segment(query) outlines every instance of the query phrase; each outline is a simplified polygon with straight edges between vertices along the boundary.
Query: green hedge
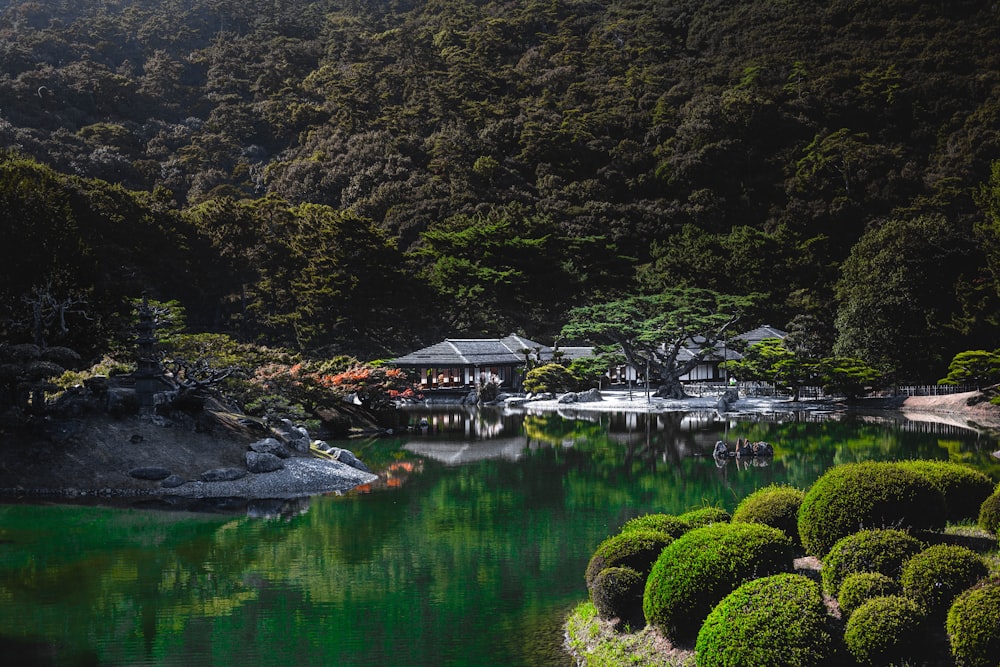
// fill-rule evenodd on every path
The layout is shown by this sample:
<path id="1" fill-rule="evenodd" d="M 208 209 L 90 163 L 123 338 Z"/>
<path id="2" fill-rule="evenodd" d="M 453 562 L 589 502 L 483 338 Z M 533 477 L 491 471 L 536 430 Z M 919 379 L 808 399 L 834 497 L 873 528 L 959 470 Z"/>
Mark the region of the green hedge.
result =
<path id="1" fill-rule="evenodd" d="M 798 525 L 797 514 L 805 495 L 803 491 L 787 485 L 771 485 L 755 491 L 741 501 L 732 515 L 732 523 L 761 523 L 781 530 L 791 538 L 794 544 L 799 544 Z"/>
<path id="2" fill-rule="evenodd" d="M 834 640 L 828 628 L 827 615 L 819 585 L 804 576 L 786 573 L 754 580 L 744 584 L 728 595 L 710 612 L 697 636 L 696 649 L 698 667 L 727 667 L 735 665 L 759 667 L 808 667 L 828 664 L 834 650 Z"/>
<path id="3" fill-rule="evenodd" d="M 955 600 L 947 616 L 946 626 L 953 658 L 959 667 L 996 667 L 1000 662 L 1000 631 L 997 626 L 1000 615 L 1000 577 L 995 577 L 961 593 Z"/>
<path id="4" fill-rule="evenodd" d="M 591 599 L 603 619 L 619 618 L 619 627 L 629 627 L 634 630 L 642 627 L 644 623 L 642 600 L 645 584 L 645 577 L 635 570 L 627 567 L 610 567 L 603 570 L 595 577 L 590 593 Z"/>
<path id="5" fill-rule="evenodd" d="M 978 525 L 984 530 L 996 535 L 1000 535 L 1000 488 L 999 488 L 982 503 L 978 516 Z"/>
<path id="6" fill-rule="evenodd" d="M 951 522 L 959 522 L 970 519 L 975 520 L 979 513 L 981 504 L 990 496 L 995 487 L 993 481 L 985 474 L 961 464 L 945 461 L 916 460 L 898 463 L 905 469 L 911 470 L 922 476 L 932 483 L 944 496 L 946 508 L 946 519 Z"/>
<path id="7" fill-rule="evenodd" d="M 904 531 L 892 529 L 862 530 L 839 540 L 822 560 L 821 576 L 825 590 L 832 595 L 837 596 L 842 582 L 847 575 L 860 572 L 878 572 L 898 581 L 907 560 L 924 549 L 924 544 Z"/>
<path id="8" fill-rule="evenodd" d="M 804 497 L 798 516 L 798 530 L 805 552 L 822 558 L 838 540 L 863 528 L 902 526 L 935 529 L 943 528 L 945 524 L 944 499 L 940 491 L 924 477 L 897 464 L 884 461 L 841 465 L 831 468 L 815 482 Z"/>
<path id="9" fill-rule="evenodd" d="M 687 532 L 692 527 L 686 522 L 681 520 L 676 516 L 665 514 L 647 514 L 630 520 L 626 522 L 619 532 L 623 533 L 635 531 L 653 531 L 667 534 L 675 538 Z"/>
<path id="10" fill-rule="evenodd" d="M 692 529 L 701 527 L 717 523 L 729 523 L 731 520 L 731 515 L 725 509 L 717 507 L 705 507 L 686 512 L 677 517 L 678 519 L 686 523 Z"/>
<path id="11" fill-rule="evenodd" d="M 871 599 L 860 606 L 848 619 L 845 630 L 844 641 L 848 650 L 859 664 L 878 666 L 897 664 L 923 664 L 922 658 L 928 647 L 926 612 L 915 600 L 901 596 L 886 596 Z"/>
<path id="12" fill-rule="evenodd" d="M 629 567 L 646 576 L 660 553 L 673 539 L 670 535 L 656 531 L 644 530 L 634 530 L 609 537 L 600 543 L 589 561 L 585 576 L 588 589 L 591 589 L 595 577 L 604 569 L 610 567 Z"/>
<path id="13" fill-rule="evenodd" d="M 844 577 L 839 589 L 838 601 L 842 617 L 846 619 L 858 608 L 872 598 L 902 594 L 902 586 L 897 580 L 878 572 L 857 572 Z"/>
<path id="14" fill-rule="evenodd" d="M 717 603 L 743 583 L 758 578 L 792 570 L 794 553 L 790 538 L 777 529 L 759 524 L 736 524 L 718 523 L 693 530 L 668 545 L 660 555 L 647 579 L 643 602 L 645 619 L 673 641 L 687 641 L 695 638 L 703 620 Z"/>
<path id="15" fill-rule="evenodd" d="M 988 575 L 989 569 L 985 561 L 977 554 L 968 548 L 956 545 L 938 544 L 927 548 L 909 559 L 904 566 L 901 579 L 904 594 L 922 604 L 931 615 L 944 617 L 956 596 Z"/>

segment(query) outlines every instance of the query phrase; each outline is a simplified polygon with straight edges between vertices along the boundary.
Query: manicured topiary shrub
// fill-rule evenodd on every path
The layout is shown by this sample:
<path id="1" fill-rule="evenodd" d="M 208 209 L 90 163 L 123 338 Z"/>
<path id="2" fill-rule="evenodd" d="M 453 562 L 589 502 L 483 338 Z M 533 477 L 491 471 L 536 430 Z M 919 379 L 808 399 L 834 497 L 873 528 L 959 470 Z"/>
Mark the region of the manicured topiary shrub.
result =
<path id="1" fill-rule="evenodd" d="M 983 502 L 980 509 L 978 517 L 978 526 L 984 530 L 994 534 L 1000 534 L 1000 488 L 999 488 Z"/>
<path id="2" fill-rule="evenodd" d="M 959 667 L 996 667 L 1000 662 L 1000 632 L 998 632 L 998 619 L 1000 619 L 1000 577 L 995 577 L 971 588 L 962 593 L 956 598 L 947 615 L 946 626 L 953 658 Z"/>
<path id="3" fill-rule="evenodd" d="M 689 511 L 679 516 L 678 519 L 688 524 L 691 529 L 697 528 L 716 523 L 727 523 L 731 521 L 731 516 L 726 510 L 716 507 L 706 507 Z"/>
<path id="4" fill-rule="evenodd" d="M 918 460 L 898 463 L 904 468 L 911 470 L 924 477 L 934 485 L 944 496 L 946 508 L 946 519 L 954 523 L 970 519 L 974 520 L 978 515 L 981 505 L 994 490 L 995 485 L 991 479 L 983 473 L 961 464 L 945 461 Z"/>
<path id="5" fill-rule="evenodd" d="M 689 524 L 672 515 L 664 514 L 648 514 L 630 520 L 621 528 L 620 533 L 624 533 L 639 530 L 650 530 L 667 534 L 675 538 L 687 532 L 690 528 Z"/>
<path id="6" fill-rule="evenodd" d="M 645 577 L 632 568 L 622 567 L 610 567 L 603 570 L 596 576 L 590 591 L 591 599 L 597 609 L 600 616 L 605 619 L 618 618 L 621 626 L 628 626 L 634 629 L 641 628 L 644 624 L 642 601 L 645 584 Z"/>
<path id="7" fill-rule="evenodd" d="M 902 586 L 897 580 L 878 572 L 860 572 L 846 575 L 841 583 L 838 597 L 838 601 L 842 616 L 845 620 L 864 603 L 872 598 L 902 594 Z"/>
<path id="8" fill-rule="evenodd" d="M 945 526 L 944 501 L 941 492 L 924 477 L 893 463 L 880 462 L 837 465 L 822 475 L 806 493 L 799 511 L 798 528 L 802 545 L 808 554 L 821 557 L 840 539 L 863 528 L 900 527 L 939 529 Z"/>
<path id="9" fill-rule="evenodd" d="M 668 534 L 649 530 L 634 530 L 627 533 L 623 533 L 607 538 L 599 544 L 589 562 L 585 576 L 588 589 L 592 588 L 593 579 L 606 567 L 630 567 L 644 576 L 647 575 L 663 548 L 674 539 Z"/>
<path id="10" fill-rule="evenodd" d="M 656 626 L 665 636 L 675 641 L 686 641 L 694 639 L 703 621 L 714 606 L 728 594 L 746 581 L 793 570 L 794 551 L 790 538 L 777 529 L 759 524 L 740 524 L 718 523 L 693 530 L 675 540 L 663 550 L 648 576 L 644 593 L 643 608 L 647 623 Z"/>
<path id="11" fill-rule="evenodd" d="M 847 575 L 859 572 L 878 572 L 898 581 L 902 573 L 904 562 L 924 549 L 924 544 L 904 531 L 892 529 L 862 530 L 839 540 L 824 558 L 821 572 L 822 580 L 825 590 L 832 595 L 837 596 L 842 582 Z"/>
<path id="12" fill-rule="evenodd" d="M 726 667 L 734 665 L 752 665 L 756 667 L 805 667 L 827 664 L 834 651 L 834 641 L 828 629 L 828 620 L 820 588 L 815 582 L 801 575 L 786 573 L 754 580 L 744 584 L 728 595 L 711 611 L 698 633 L 696 645 L 697 666 L 702 667 Z"/>
<path id="13" fill-rule="evenodd" d="M 920 658 L 927 649 L 926 634 L 928 629 L 925 610 L 914 600 L 901 596 L 886 596 L 871 599 L 860 606 L 849 618 L 846 625 L 844 639 L 847 649 L 859 664 L 878 666 L 911 662 L 915 664 L 922 664 Z"/>
<path id="14" fill-rule="evenodd" d="M 932 616 L 944 617 L 956 596 L 989 574 L 989 568 L 980 556 L 968 548 L 956 545 L 940 544 L 931 546 L 909 559 L 903 567 L 901 579 L 904 594 L 924 606 Z"/>
<path id="15" fill-rule="evenodd" d="M 732 516 L 732 523 L 760 523 L 780 529 L 790 537 L 795 545 L 799 543 L 797 514 L 805 494 L 801 490 L 785 485 L 772 485 L 751 493 L 738 505 Z"/>

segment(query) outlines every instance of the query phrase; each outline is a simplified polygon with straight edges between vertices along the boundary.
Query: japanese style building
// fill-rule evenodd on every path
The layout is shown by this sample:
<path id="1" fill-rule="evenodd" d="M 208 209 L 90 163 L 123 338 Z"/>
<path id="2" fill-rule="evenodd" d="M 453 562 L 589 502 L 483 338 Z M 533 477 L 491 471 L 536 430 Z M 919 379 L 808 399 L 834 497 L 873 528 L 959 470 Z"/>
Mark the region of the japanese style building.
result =
<path id="1" fill-rule="evenodd" d="M 482 382 L 492 381 L 502 386 L 517 390 L 521 388 L 527 363 L 547 363 L 559 358 L 564 362 L 591 355 L 594 349 L 588 347 L 562 347 L 555 349 L 514 334 L 501 338 L 448 339 L 390 361 L 392 366 L 411 370 L 416 373 L 420 390 L 473 387 Z M 743 356 L 724 343 L 718 343 L 690 372 L 681 378 L 681 382 L 720 382 L 726 379 L 720 364 L 725 360 L 739 360 Z M 749 347 L 767 338 L 784 338 L 787 333 L 766 325 L 733 337 Z M 624 366 L 610 370 L 609 377 L 614 382 L 623 382 L 644 375 L 645 369 L 635 369 L 631 376 Z M 692 358 L 700 348 L 695 342 L 687 350 L 682 350 L 680 361 Z"/>
<path id="2" fill-rule="evenodd" d="M 528 361 L 550 361 L 553 349 L 515 334 L 503 338 L 483 339 L 449 339 L 392 360 L 391 365 L 415 371 L 419 378 L 420 389 L 471 387 L 481 382 L 491 381 L 505 387 L 520 388 L 524 378 L 524 370 Z"/>
<path id="3" fill-rule="evenodd" d="M 722 382 L 728 379 L 725 370 L 720 365 L 725 361 L 738 361 L 744 356 L 724 342 L 718 342 L 689 373 L 679 378 L 683 382 Z M 738 347 L 744 349 L 760 343 L 763 339 L 772 338 L 784 339 L 788 334 L 769 325 L 765 325 L 735 336 L 731 340 L 740 342 Z M 694 346 L 682 351 L 678 361 L 682 362 L 692 358 L 698 352 L 698 346 Z"/>

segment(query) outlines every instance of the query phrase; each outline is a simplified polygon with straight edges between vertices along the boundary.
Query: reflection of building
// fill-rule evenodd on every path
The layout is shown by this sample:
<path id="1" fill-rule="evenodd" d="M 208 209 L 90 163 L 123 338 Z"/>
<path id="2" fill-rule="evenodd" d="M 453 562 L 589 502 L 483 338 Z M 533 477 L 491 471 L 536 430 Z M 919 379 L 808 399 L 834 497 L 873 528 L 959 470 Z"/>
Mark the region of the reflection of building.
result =
<path id="1" fill-rule="evenodd" d="M 404 446 L 406 450 L 421 456 L 436 460 L 447 465 L 461 465 L 489 459 L 504 459 L 514 461 L 519 460 L 527 447 L 525 436 L 510 437 L 471 442 L 428 441 L 412 440 Z"/>

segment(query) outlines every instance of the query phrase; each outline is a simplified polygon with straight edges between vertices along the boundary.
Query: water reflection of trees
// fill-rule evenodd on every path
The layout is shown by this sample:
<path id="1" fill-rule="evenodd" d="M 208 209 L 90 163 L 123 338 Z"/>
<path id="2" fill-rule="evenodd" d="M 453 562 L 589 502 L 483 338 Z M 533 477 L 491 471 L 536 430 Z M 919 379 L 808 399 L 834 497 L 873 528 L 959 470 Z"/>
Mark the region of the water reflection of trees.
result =
<path id="1" fill-rule="evenodd" d="M 212 650 L 236 662 L 254 663 L 252 652 L 281 646 L 287 664 L 376 664 L 415 651 L 420 664 L 447 664 L 444 646 L 458 645 L 457 637 L 475 637 L 484 653 L 504 644 L 496 636 L 526 633 L 530 620 L 554 614 L 552 597 L 573 601 L 586 594 L 581 575 L 594 545 L 635 515 L 655 511 L 678 513 L 703 504 L 732 508 L 745 494 L 775 481 L 806 488 L 834 462 L 928 458 L 963 460 L 980 467 L 997 442 L 967 434 L 898 429 L 893 423 L 851 418 L 817 422 L 807 419 L 722 419 L 712 413 L 610 414 L 567 419 L 555 414 L 514 419 L 491 413 L 503 426 L 503 437 L 521 437 L 525 453 L 520 460 L 482 460 L 452 469 L 429 461 L 402 486 L 363 496 L 316 498 L 291 510 L 280 505 L 258 505 L 256 513 L 268 520 L 216 515 L 184 515 L 84 508 L 7 507 L 0 510 L 0 609 L 9 635 L 56 639 L 75 652 L 98 652 L 102 663 L 141 664 L 158 661 L 197 664 Z M 738 437 L 771 442 L 776 455 L 766 468 L 730 463 L 719 469 L 710 455 L 715 440 Z M 407 461 L 406 436 L 368 440 L 359 448 L 367 461 Z M 496 655 L 497 663 L 533 664 L 522 655 Z M 465 424 L 452 420 L 458 434 L 465 438 Z"/>

